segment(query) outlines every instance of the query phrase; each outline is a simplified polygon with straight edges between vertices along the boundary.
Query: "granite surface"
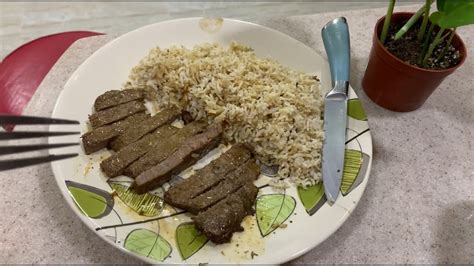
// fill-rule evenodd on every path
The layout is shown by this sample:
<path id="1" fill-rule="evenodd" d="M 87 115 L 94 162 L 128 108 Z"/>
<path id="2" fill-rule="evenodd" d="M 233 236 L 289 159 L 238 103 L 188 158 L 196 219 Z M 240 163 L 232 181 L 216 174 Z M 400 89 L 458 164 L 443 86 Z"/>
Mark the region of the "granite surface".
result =
<path id="1" fill-rule="evenodd" d="M 350 26 L 352 50 L 351 83 L 359 95 L 366 109 L 373 137 L 374 157 L 370 179 L 366 191 L 359 204 L 345 224 L 325 242 L 290 264 L 318 263 L 474 263 L 474 159 L 473 144 L 474 122 L 474 94 L 472 87 L 474 80 L 474 63 L 470 56 L 461 68 L 445 80 L 420 110 L 407 113 L 395 113 L 377 106 L 366 97 L 360 86 L 371 44 L 372 28 L 377 18 L 384 14 L 384 9 L 321 14 L 266 20 L 261 23 L 288 34 L 324 54 L 323 45 L 320 38 L 320 29 L 329 20 L 341 15 L 346 16 Z M 0 263 L 139 263 L 139 261 L 119 251 L 100 239 L 81 222 L 65 203 L 55 183 L 50 165 L 38 166 L 0 173 L 1 186 L 0 203 Z M 51 113 L 57 96 L 65 82 L 78 65 L 97 49 L 110 40 L 110 35 L 79 40 L 64 54 L 44 81 L 24 113 L 46 117 Z M 472 26 L 459 30 L 470 52 L 474 50 L 474 31 Z M 46 129 L 40 126 L 34 129 Z"/>
<path id="2" fill-rule="evenodd" d="M 182 17 L 213 16 L 233 18 L 258 23 L 270 17 L 300 15 L 336 11 L 373 8 L 386 6 L 388 2 L 377 0 L 369 0 L 361 1 L 353 0 L 324 2 L 316 1 L 273 1 L 247 0 L 243 2 L 217 1 L 198 2 L 194 1 L 140 1 L 86 1 L 65 0 L 61 1 L 0 1 L 0 60 L 9 53 L 22 44 L 42 36 L 65 31 L 85 30 L 101 32 L 112 34 L 121 34 L 151 23 Z M 411 4 L 406 0 L 397 2 L 397 5 Z"/>

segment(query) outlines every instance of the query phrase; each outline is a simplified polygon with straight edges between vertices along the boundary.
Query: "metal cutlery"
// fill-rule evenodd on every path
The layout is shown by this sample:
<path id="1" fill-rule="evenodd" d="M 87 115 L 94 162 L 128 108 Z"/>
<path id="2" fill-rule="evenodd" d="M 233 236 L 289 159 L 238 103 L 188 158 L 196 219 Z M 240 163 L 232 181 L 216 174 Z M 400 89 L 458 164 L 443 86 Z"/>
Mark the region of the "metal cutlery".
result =
<path id="1" fill-rule="evenodd" d="M 4 160 L 0 159 L 0 171 L 8 170 L 39 164 L 70 158 L 77 156 L 77 153 L 68 153 L 70 154 L 51 155 L 38 157 L 34 157 L 15 159 L 8 159 Z M 58 124 L 71 125 L 80 123 L 77 121 L 71 120 L 29 116 L 22 116 L 0 115 L 0 125 L 6 124 L 15 125 L 37 125 Z M 26 139 L 46 137 L 70 135 L 75 134 L 80 134 L 80 132 L 69 131 L 61 132 L 37 131 L 15 131 L 13 132 L 0 132 L 0 140 L 9 140 Z M 44 144 L 22 145 L 14 145 L 0 146 L 0 155 L 7 155 L 32 151 L 58 148 L 77 145 L 80 143 L 56 143 L 54 144 Z"/>
<path id="2" fill-rule="evenodd" d="M 322 37 L 324 45 L 328 58 L 330 68 L 332 83 L 332 90 L 325 96 L 324 119 L 324 127 L 325 138 L 323 146 L 322 159 L 322 172 L 325 194 L 330 204 L 334 203 L 338 197 L 342 178 L 344 162 L 347 119 L 347 99 L 349 83 L 350 63 L 350 48 L 349 31 L 346 19 L 341 17 L 331 21 L 324 26 L 322 30 Z"/>

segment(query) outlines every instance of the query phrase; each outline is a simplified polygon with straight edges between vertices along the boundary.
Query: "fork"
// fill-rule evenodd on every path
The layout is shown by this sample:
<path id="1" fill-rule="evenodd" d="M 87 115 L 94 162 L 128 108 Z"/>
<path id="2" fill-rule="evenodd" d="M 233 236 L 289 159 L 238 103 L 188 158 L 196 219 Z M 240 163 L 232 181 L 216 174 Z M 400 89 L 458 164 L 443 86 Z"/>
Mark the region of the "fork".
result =
<path id="1" fill-rule="evenodd" d="M 79 121 L 43 117 L 27 116 L 0 115 L 0 125 L 42 125 L 61 124 L 68 125 L 79 124 Z M 4 171 L 39 164 L 70 158 L 78 156 L 78 153 L 69 153 L 67 154 L 53 155 L 15 159 L 0 160 L 0 171 Z M 27 139 L 47 137 L 62 136 L 67 135 L 80 134 L 80 132 L 67 131 L 63 132 L 59 131 L 15 131 L 13 132 L 0 132 L 0 140 L 10 140 Z M 79 145 L 79 143 L 56 143 L 54 144 L 15 145 L 0 146 L 0 155 L 6 155 L 26 152 L 65 147 Z"/>

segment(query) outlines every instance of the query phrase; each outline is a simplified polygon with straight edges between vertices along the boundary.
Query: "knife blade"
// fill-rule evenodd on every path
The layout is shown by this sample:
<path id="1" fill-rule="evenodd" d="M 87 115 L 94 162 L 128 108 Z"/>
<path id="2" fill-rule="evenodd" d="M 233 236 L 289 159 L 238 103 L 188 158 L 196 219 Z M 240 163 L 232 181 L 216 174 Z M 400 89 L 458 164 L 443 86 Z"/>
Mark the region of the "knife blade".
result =
<path id="1" fill-rule="evenodd" d="M 341 17 L 328 22 L 322 29 L 322 37 L 324 45 L 328 58 L 330 68 L 332 83 L 332 89 L 325 97 L 324 118 L 324 122 L 323 126 L 325 137 L 322 154 L 322 175 L 326 198 L 330 204 L 334 203 L 338 197 L 342 178 L 344 162 L 347 121 L 347 98 L 349 82 L 350 64 L 350 50 L 349 31 L 346 19 Z"/>

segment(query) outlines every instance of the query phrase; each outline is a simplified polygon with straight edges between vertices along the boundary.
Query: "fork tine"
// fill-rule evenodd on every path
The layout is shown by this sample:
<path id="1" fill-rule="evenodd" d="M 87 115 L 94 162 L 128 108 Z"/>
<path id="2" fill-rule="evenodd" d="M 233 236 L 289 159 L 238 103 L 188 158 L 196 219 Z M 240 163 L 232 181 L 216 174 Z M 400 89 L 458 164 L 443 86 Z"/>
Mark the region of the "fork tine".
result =
<path id="1" fill-rule="evenodd" d="M 49 149 L 79 145 L 79 143 L 61 143 L 57 144 L 49 144 L 29 145 L 5 146 L 0 146 L 0 155 L 4 155 L 18 153 L 33 151 L 35 151 L 45 149 Z"/>
<path id="2" fill-rule="evenodd" d="M 70 158 L 74 157 L 79 155 L 76 153 L 70 153 L 72 154 L 52 155 L 40 157 L 35 157 L 20 159 L 6 160 L 0 161 L 0 171 L 4 171 L 23 167 L 39 164 Z"/>
<path id="3" fill-rule="evenodd" d="M 56 136 L 71 135 L 76 134 L 80 134 L 80 132 L 58 132 L 38 131 L 17 131 L 13 132 L 0 132 L 0 140 L 11 140 L 15 139 L 36 138 L 43 137 Z"/>
<path id="4" fill-rule="evenodd" d="M 52 124 L 79 124 L 79 122 L 78 121 L 62 119 L 49 118 L 45 117 L 25 116 L 4 115 L 0 115 L 0 125 L 3 124 L 25 125 L 31 125 Z"/>

